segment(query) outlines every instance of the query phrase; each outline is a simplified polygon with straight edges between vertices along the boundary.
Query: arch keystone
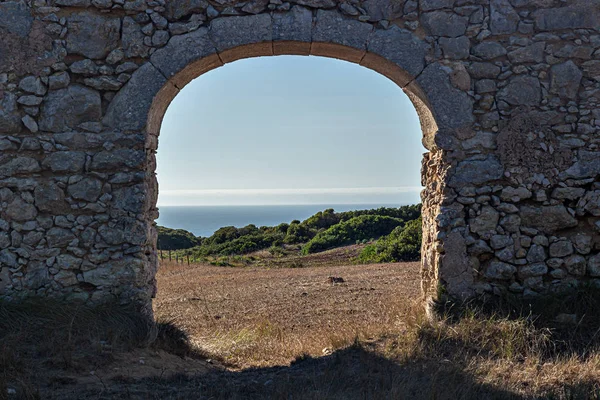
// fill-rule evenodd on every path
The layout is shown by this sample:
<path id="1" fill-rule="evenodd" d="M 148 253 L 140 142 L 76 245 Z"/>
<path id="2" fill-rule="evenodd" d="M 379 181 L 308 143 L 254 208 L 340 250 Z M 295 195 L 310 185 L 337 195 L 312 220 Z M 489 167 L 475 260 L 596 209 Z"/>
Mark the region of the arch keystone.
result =
<path id="1" fill-rule="evenodd" d="M 311 46 L 313 23 L 313 13 L 305 7 L 295 6 L 287 13 L 277 13 L 273 15 L 273 49 L 274 55 L 282 55 L 286 54 L 299 55 L 309 55 Z"/>
<path id="2" fill-rule="evenodd" d="M 216 18 L 211 22 L 209 34 L 211 39 L 215 46 L 223 63 L 227 63 L 244 58 L 273 55 L 273 48 L 272 44 L 273 30 L 272 17 L 268 14 L 261 14 L 257 15 L 240 16 Z"/>
<path id="3" fill-rule="evenodd" d="M 366 23 L 351 19 L 346 18 L 336 11 L 332 10 L 331 11 L 319 10 L 317 13 L 315 26 L 313 31 L 311 55 L 322 56 L 336 58 L 356 63 L 360 63 L 367 50 L 367 42 L 374 28 L 371 24 Z"/>

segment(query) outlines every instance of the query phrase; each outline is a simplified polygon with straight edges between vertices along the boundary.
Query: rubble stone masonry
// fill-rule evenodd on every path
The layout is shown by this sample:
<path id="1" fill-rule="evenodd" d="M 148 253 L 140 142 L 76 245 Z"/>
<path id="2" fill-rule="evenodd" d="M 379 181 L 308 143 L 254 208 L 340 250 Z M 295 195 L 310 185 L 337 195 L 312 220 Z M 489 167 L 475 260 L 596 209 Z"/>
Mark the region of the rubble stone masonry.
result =
<path id="1" fill-rule="evenodd" d="M 600 0 L 581 0 L 227 0 L 0 0 L 0 297 L 10 299 L 43 296 L 98 303 L 116 299 L 123 303 L 135 302 L 147 309 L 155 292 L 157 192 L 155 155 L 161 122 L 168 104 L 189 81 L 212 69 L 241 58 L 287 54 L 335 57 L 368 67 L 392 79 L 411 98 L 420 118 L 426 152 L 422 167 L 424 228 L 422 277 L 425 297 L 436 298 L 443 294 L 462 300 L 482 293 L 503 296 L 509 293 L 526 298 L 588 284 L 600 285 Z"/>

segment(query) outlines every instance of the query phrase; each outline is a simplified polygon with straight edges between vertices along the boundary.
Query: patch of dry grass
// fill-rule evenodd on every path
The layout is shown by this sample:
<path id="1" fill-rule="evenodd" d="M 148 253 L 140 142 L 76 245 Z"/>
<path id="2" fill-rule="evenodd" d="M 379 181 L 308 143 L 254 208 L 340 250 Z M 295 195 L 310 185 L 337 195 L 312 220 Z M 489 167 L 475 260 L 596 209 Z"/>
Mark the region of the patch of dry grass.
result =
<path id="1" fill-rule="evenodd" d="M 357 340 L 370 340 L 400 329 L 409 303 L 406 298 L 419 298 L 418 263 L 399 263 L 386 265 L 334 266 L 288 269 L 247 268 L 243 269 L 196 265 L 189 267 L 178 264 L 162 264 L 158 280 L 158 296 L 155 302 L 155 314 L 158 319 L 170 320 L 189 334 L 193 344 L 239 368 L 287 365 L 297 357 L 303 355 L 320 356 L 350 345 Z M 341 276 L 346 282 L 332 285 L 327 279 L 331 276 Z"/>

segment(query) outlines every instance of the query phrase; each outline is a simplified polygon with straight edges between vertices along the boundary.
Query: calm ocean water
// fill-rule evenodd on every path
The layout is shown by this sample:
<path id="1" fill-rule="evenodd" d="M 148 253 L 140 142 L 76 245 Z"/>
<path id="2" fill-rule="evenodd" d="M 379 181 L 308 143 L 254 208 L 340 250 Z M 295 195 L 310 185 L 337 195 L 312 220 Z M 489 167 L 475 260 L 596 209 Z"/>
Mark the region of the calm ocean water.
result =
<path id="1" fill-rule="evenodd" d="M 287 205 L 265 206 L 204 206 L 172 207 L 160 207 L 160 216 L 156 223 L 171 228 L 188 230 L 198 236 L 206 237 L 210 236 L 218 229 L 225 226 L 232 226 L 241 227 L 251 224 L 258 226 L 274 226 L 284 222 L 288 223 L 295 219 L 304 220 L 319 211 L 331 208 L 338 212 L 345 211 L 371 209 L 381 207 L 398 207 L 398 204 L 358 204 L 328 205 Z"/>

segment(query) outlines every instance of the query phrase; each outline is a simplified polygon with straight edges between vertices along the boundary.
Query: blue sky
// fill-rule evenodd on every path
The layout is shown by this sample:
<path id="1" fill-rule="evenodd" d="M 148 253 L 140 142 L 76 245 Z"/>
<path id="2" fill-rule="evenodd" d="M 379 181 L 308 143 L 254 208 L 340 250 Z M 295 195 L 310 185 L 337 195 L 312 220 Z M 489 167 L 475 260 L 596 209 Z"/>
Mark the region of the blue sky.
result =
<path id="1" fill-rule="evenodd" d="M 421 156 L 423 152 L 419 122 L 414 108 L 402 90 L 386 78 L 370 70 L 348 62 L 318 57 L 280 56 L 240 60 L 216 69 L 198 78 L 185 87 L 169 106 L 162 125 L 158 151 L 159 206 L 190 205 L 288 204 L 411 203 L 419 201 Z"/>

